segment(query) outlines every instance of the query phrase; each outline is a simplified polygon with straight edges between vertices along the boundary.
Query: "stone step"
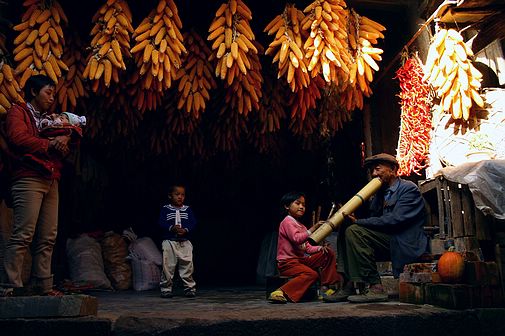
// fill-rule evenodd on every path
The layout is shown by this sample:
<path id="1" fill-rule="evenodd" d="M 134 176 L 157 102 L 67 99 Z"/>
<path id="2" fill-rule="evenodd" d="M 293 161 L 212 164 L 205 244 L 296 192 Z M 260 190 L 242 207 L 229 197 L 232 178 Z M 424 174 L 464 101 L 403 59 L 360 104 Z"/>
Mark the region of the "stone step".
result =
<path id="1" fill-rule="evenodd" d="M 67 295 L 59 297 L 39 296 L 13 297 L 4 297 L 0 298 L 0 319 L 13 318 L 27 318 L 50 317 L 72 317 L 87 316 L 92 315 L 96 317 L 98 305 L 97 298 L 89 295 Z"/>

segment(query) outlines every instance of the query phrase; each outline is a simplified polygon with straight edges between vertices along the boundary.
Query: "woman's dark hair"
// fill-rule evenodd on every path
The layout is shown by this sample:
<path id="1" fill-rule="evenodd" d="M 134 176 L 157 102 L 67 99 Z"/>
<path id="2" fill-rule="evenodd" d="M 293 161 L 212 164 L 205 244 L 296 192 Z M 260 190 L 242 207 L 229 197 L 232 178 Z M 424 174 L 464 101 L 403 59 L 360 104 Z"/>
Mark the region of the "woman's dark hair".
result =
<path id="1" fill-rule="evenodd" d="M 35 96 L 32 94 L 32 90 L 37 94 L 39 93 L 42 88 L 48 85 L 53 86 L 54 88 L 55 84 L 52 79 L 45 75 L 35 75 L 33 76 L 32 76 L 27 80 L 24 88 L 24 92 L 25 96 L 24 98 L 26 102 L 30 102 Z"/>
<path id="2" fill-rule="evenodd" d="M 291 203 L 300 198 L 301 197 L 305 197 L 305 194 L 302 192 L 294 191 L 286 193 L 281 199 L 280 204 L 281 209 L 280 210 L 282 215 L 286 215 L 287 211 L 286 207 L 289 207 Z"/>

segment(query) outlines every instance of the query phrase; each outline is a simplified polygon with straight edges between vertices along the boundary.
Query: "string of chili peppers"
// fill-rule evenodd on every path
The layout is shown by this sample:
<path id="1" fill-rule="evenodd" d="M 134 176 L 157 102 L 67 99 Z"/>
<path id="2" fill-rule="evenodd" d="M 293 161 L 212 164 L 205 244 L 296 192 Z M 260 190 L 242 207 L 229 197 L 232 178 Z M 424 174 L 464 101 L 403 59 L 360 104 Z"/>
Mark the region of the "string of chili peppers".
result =
<path id="1" fill-rule="evenodd" d="M 399 80 L 400 90 L 401 119 L 400 132 L 397 150 L 397 159 L 399 163 L 399 175 L 410 175 L 412 172 L 421 175 L 421 170 L 428 165 L 428 159 L 430 140 L 430 134 L 432 126 L 432 120 L 430 111 L 431 107 L 431 101 L 430 88 L 427 82 L 422 80 L 424 73 L 417 57 L 410 57 L 405 60 L 403 65 L 396 73 L 396 78 Z"/>

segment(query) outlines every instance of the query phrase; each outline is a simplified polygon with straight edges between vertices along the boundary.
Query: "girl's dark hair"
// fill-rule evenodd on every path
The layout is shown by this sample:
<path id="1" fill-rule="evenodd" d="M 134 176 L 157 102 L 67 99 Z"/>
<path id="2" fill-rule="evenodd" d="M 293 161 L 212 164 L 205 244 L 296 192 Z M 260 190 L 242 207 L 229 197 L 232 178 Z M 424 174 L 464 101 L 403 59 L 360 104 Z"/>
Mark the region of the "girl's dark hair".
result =
<path id="1" fill-rule="evenodd" d="M 37 94 L 39 93 L 42 88 L 48 85 L 53 86 L 54 88 L 55 84 L 52 79 L 45 75 L 35 75 L 33 76 L 32 76 L 27 80 L 25 84 L 24 91 L 25 96 L 24 98 L 26 102 L 30 102 L 35 96 L 32 94 L 32 90 Z"/>
<path id="2" fill-rule="evenodd" d="M 287 214 L 287 210 L 286 207 L 289 207 L 290 204 L 301 197 L 306 195 L 302 192 L 294 191 L 286 193 L 281 199 L 280 204 L 281 209 L 280 210 L 282 215 L 283 215 Z"/>

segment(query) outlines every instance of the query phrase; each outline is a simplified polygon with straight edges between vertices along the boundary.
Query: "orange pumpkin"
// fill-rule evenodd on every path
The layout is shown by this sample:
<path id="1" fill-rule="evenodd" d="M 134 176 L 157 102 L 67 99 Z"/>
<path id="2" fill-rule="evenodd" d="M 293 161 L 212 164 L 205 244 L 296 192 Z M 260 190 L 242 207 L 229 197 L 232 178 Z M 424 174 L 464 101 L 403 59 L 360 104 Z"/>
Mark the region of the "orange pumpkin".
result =
<path id="1" fill-rule="evenodd" d="M 438 262 L 438 272 L 442 281 L 446 283 L 459 283 L 462 279 L 465 265 L 463 256 L 459 252 L 449 251 L 443 254 L 440 258 Z"/>

